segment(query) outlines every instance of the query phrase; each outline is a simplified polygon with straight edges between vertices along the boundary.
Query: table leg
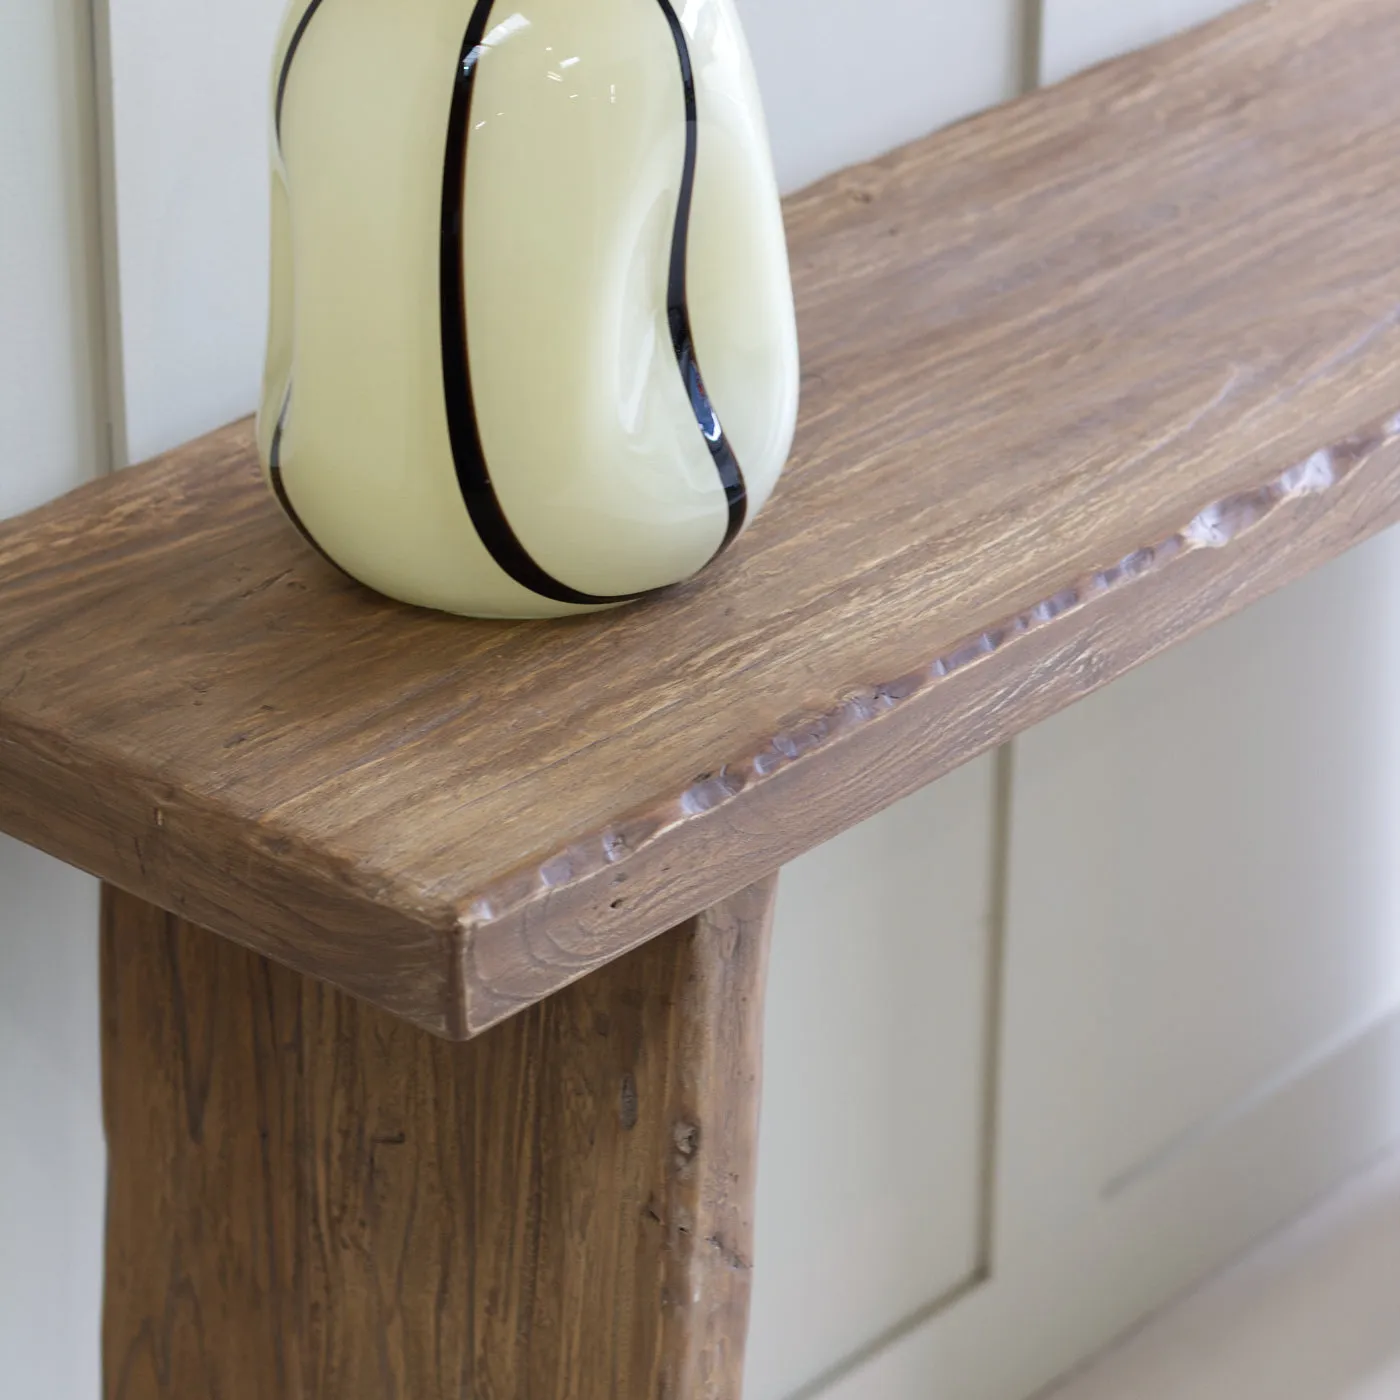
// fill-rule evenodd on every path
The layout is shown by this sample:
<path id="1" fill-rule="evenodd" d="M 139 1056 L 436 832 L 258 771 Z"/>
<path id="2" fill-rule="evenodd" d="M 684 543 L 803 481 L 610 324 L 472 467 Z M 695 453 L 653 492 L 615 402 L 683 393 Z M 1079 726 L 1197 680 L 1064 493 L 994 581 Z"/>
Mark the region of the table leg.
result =
<path id="1" fill-rule="evenodd" d="M 104 1084 L 110 1165 L 104 1352 L 105 1400 L 739 1400 L 748 1311 L 763 989 L 775 876 L 468 1044 L 453 1046 L 109 888 L 103 914 Z"/>

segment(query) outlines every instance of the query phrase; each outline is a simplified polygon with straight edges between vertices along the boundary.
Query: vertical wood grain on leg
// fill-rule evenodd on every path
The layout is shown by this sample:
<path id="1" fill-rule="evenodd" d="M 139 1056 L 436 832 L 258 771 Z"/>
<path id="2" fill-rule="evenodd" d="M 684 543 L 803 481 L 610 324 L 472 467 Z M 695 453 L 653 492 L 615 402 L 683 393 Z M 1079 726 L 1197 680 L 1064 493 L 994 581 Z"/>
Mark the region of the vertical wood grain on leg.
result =
<path id="1" fill-rule="evenodd" d="M 775 876 L 467 1045 L 451 1046 L 110 888 L 105 892 L 103 942 L 105 1097 L 111 1160 L 104 1351 L 106 1400 L 682 1400 L 738 1400 L 748 1316 L 762 1006 Z"/>

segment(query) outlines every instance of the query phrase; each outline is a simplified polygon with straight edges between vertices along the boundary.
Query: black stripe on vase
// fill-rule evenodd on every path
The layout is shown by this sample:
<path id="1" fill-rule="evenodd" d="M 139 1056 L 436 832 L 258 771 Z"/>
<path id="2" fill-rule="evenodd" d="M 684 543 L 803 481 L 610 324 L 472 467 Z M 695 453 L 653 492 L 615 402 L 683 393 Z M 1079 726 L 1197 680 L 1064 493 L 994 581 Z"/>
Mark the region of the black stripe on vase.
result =
<path id="1" fill-rule="evenodd" d="M 310 546 L 324 559 L 338 569 L 342 568 L 319 543 L 306 525 L 290 498 L 281 464 L 282 446 L 292 395 L 290 378 L 269 449 L 269 476 L 275 496 L 287 517 Z M 275 99 L 274 130 L 278 156 L 282 159 L 282 114 L 289 78 L 294 60 L 309 26 L 324 0 L 311 0 L 292 36 L 279 73 Z"/>
<path id="2" fill-rule="evenodd" d="M 291 400 L 291 388 L 289 384 L 274 432 L 269 451 L 269 475 L 275 496 L 288 519 L 311 547 L 328 563 L 346 576 L 351 577 L 343 568 L 316 540 L 300 516 L 289 496 L 281 466 L 281 451 Z"/>
<path id="3" fill-rule="evenodd" d="M 303 39 L 323 0 L 311 0 L 293 33 L 279 74 L 275 98 L 274 127 L 275 137 L 280 155 L 283 110 L 289 77 L 294 60 Z"/>
<path id="4" fill-rule="evenodd" d="M 688 303 L 688 267 L 690 226 L 698 158 L 698 101 L 692 62 L 686 35 L 671 0 L 658 0 L 672 32 L 681 68 L 684 89 L 686 120 L 686 156 L 672 248 L 668 296 L 668 320 L 674 349 L 691 405 L 724 487 L 729 513 L 729 525 L 719 553 L 723 553 L 741 532 L 747 520 L 748 494 L 743 474 L 707 392 L 696 357 Z"/>
<path id="5" fill-rule="evenodd" d="M 469 360 L 464 259 L 464 215 L 468 141 L 476 71 L 495 0 L 478 0 L 459 53 L 446 144 L 441 239 L 441 316 L 444 383 L 449 432 L 459 486 L 472 523 L 494 561 L 516 583 L 549 600 L 572 605 L 595 606 L 631 602 L 665 590 L 656 588 L 625 595 L 591 595 L 558 581 L 533 559 L 511 527 L 492 482 L 476 415 Z M 680 62 L 685 96 L 686 152 L 669 273 L 668 324 L 685 390 L 724 486 L 729 515 L 725 538 L 711 561 L 726 550 L 743 527 L 747 513 L 747 492 L 741 470 L 706 391 L 694 350 L 687 296 L 689 230 L 698 156 L 698 102 L 686 35 L 669 0 L 657 0 L 672 32 Z"/>

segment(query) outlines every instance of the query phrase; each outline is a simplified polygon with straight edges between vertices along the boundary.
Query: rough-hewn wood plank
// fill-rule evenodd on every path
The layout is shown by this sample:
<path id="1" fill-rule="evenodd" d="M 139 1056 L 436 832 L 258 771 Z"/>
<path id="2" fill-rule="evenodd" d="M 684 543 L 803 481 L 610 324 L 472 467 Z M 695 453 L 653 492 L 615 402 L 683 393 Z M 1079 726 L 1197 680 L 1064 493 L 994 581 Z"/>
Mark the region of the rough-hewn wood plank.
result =
<path id="1" fill-rule="evenodd" d="M 756 528 L 711 577 L 641 609 L 548 627 L 474 624 L 407 612 L 338 579 L 301 547 L 261 492 L 243 425 L 0 529 L 0 826 L 203 924 L 446 1035 L 469 1036 L 602 964 L 1400 515 L 1400 83 L 1400 10 L 1389 0 L 1277 0 L 861 167 L 798 196 L 788 206 L 806 366 L 804 420 L 790 475 Z"/>
<path id="2" fill-rule="evenodd" d="M 105 1347 L 106 1400 L 183 1400 L 220 1396 L 281 1400 L 499 1400 L 738 1399 L 748 1315 L 762 999 L 774 881 L 767 881 L 466 1047 L 448 1045 L 328 987 L 185 925 L 133 896 L 107 891 L 103 945 L 105 1092 L 111 1159 Z"/>

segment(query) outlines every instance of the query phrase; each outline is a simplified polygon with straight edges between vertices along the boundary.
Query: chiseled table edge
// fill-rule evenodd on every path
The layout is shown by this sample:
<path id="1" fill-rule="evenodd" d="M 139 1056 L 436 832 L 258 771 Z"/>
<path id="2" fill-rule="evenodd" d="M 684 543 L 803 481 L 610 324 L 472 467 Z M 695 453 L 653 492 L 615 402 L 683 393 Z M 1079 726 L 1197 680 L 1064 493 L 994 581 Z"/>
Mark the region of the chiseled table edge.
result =
<path id="1" fill-rule="evenodd" d="M 1400 411 L 1315 452 L 1257 487 L 1203 505 L 1168 536 L 1135 549 L 964 639 L 916 671 L 868 686 L 829 711 L 800 719 L 753 754 L 732 755 L 704 781 L 532 865 L 460 911 L 447 1032 L 461 1039 L 481 1032 L 701 909 L 714 889 L 725 897 L 1097 689 L 1156 654 L 1297 578 L 1400 519 L 1400 417 Z M 651 896 L 625 942 L 617 933 L 617 903 L 627 897 L 632 864 L 671 866 L 670 879 L 637 881 Z M 803 801 L 835 783 L 854 789 L 838 804 Z M 699 859 L 707 874 L 704 895 L 688 886 L 685 872 Z M 531 927 L 548 919 L 549 939 L 531 940 Z M 524 962 L 519 951 L 539 944 L 541 960 Z M 1143 629 L 1140 618 L 1161 613 L 1159 626 Z M 839 826 L 823 814 L 840 805 Z M 601 926 L 607 936 L 590 940 L 589 929 Z"/>

